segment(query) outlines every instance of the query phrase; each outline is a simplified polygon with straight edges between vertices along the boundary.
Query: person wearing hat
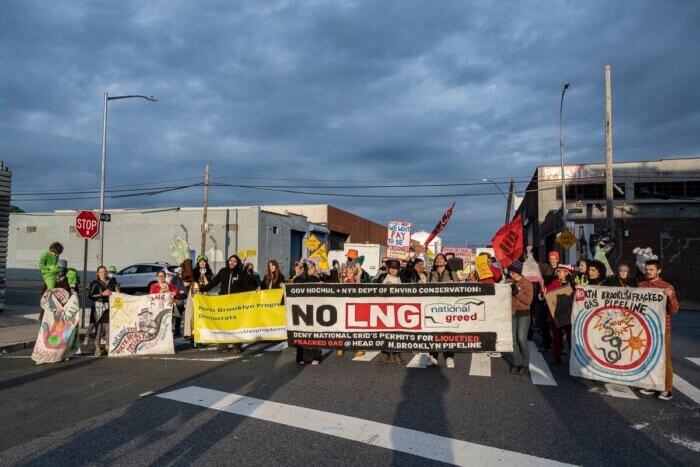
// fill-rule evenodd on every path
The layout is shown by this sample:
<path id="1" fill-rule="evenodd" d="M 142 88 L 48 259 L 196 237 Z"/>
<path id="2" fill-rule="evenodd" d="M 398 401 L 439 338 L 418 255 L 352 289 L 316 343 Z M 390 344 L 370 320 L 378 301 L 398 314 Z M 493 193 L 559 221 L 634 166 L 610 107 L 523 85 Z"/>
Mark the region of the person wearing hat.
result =
<path id="1" fill-rule="evenodd" d="M 387 273 L 382 282 L 384 284 L 390 284 L 394 285 L 402 283 L 401 274 L 401 264 L 399 260 L 394 258 L 390 258 L 386 260 Z M 379 362 L 383 365 L 387 365 L 390 361 L 398 365 L 403 365 L 405 362 L 402 357 L 400 352 L 394 352 L 382 351 L 382 358 Z"/>
<path id="2" fill-rule="evenodd" d="M 196 259 L 196 267 L 194 268 L 193 275 L 194 280 L 197 284 L 197 288 L 208 285 L 211 281 L 213 277 L 213 273 L 206 255 L 199 255 Z"/>
<path id="3" fill-rule="evenodd" d="M 512 290 L 512 318 L 513 340 L 513 365 L 510 371 L 512 374 L 529 375 L 529 352 L 527 340 L 531 317 L 530 314 L 530 308 L 533 298 L 533 288 L 532 283 L 527 280 L 522 276 L 523 262 L 519 261 L 514 261 L 508 268 L 509 278 L 507 282 L 511 284 Z"/>
<path id="4" fill-rule="evenodd" d="M 572 328 L 570 318 L 570 314 L 572 298 L 564 295 L 557 297 L 557 302 L 555 316 L 550 322 L 552 337 L 552 364 L 557 365 L 562 363 L 562 358 L 563 340 L 565 336 L 570 355 L 571 347 L 571 338 Z M 574 269 L 568 265 L 559 264 L 555 270 L 556 278 L 546 288 L 546 292 L 554 291 L 562 287 L 566 287 L 570 285 L 574 288 L 573 277 Z"/>
<path id="5" fill-rule="evenodd" d="M 296 284 L 301 283 L 320 283 L 321 279 L 318 275 L 316 265 L 313 261 L 307 259 L 296 263 L 295 264 L 295 275 L 292 282 Z M 296 363 L 300 365 L 304 365 L 308 363 L 315 365 L 319 364 L 322 354 L 321 349 L 313 348 L 305 348 L 300 346 L 296 346 Z"/>
<path id="6" fill-rule="evenodd" d="M 630 287 L 637 287 L 637 280 L 631 272 L 630 267 L 626 264 L 622 263 L 618 265 L 616 274 L 613 276 L 609 276 L 605 279 L 604 284 L 610 286 L 627 288 Z"/>

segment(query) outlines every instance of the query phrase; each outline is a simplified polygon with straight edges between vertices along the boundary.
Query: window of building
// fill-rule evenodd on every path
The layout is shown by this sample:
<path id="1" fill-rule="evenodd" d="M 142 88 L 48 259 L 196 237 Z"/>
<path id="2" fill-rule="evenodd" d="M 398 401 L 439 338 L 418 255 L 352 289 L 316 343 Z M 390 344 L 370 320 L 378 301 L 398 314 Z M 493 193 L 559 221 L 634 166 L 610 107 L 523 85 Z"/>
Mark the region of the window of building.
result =
<path id="1" fill-rule="evenodd" d="M 673 182 L 653 182 L 635 183 L 635 198 L 642 199 L 654 199 L 695 197 L 700 196 L 700 181 L 675 181 Z"/>
<path id="2" fill-rule="evenodd" d="M 34 233 L 36 233 L 37 229 L 37 227 L 35 226 L 27 226 L 26 231 L 27 229 L 27 234 Z"/>
<path id="3" fill-rule="evenodd" d="M 570 184 L 566 186 L 566 194 L 567 200 L 601 200 L 606 198 L 605 193 L 605 184 Z M 624 183 L 615 183 L 622 190 L 622 194 L 616 189 L 613 190 L 614 199 L 624 199 L 625 185 Z M 557 187 L 557 199 L 561 200 L 561 187 Z"/>

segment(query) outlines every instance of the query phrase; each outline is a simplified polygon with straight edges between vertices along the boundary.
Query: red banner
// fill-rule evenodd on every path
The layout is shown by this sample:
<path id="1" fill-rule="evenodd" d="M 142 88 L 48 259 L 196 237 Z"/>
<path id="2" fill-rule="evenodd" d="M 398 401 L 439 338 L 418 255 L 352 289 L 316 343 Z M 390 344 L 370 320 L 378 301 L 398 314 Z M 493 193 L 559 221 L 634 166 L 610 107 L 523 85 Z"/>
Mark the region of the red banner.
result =
<path id="1" fill-rule="evenodd" d="M 424 243 L 425 248 L 427 248 L 429 244 L 446 226 L 452 214 L 454 206 L 455 206 L 456 202 L 453 202 L 449 209 L 445 213 L 435 227 L 427 239 Z"/>
<path id="2" fill-rule="evenodd" d="M 496 257 L 503 267 L 506 268 L 514 261 L 522 257 L 523 248 L 522 214 L 518 213 L 518 215 L 510 222 L 499 229 L 494 236 L 492 240 L 492 245 Z"/>

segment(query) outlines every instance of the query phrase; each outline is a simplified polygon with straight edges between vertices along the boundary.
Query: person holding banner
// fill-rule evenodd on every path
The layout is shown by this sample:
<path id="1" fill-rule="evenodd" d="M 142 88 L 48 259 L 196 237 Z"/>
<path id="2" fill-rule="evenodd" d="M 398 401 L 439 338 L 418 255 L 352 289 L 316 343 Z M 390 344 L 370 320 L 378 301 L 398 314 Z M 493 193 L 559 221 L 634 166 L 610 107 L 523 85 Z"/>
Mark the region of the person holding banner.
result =
<path id="1" fill-rule="evenodd" d="M 320 283 L 321 281 L 317 274 L 316 264 L 312 261 L 306 259 L 305 261 L 295 263 L 295 276 L 293 279 L 293 283 Z M 311 349 L 298 346 L 296 348 L 296 364 L 303 365 L 310 363 L 313 365 L 318 365 L 322 354 L 320 349 L 311 348 Z"/>
<path id="2" fill-rule="evenodd" d="M 267 265 L 267 269 L 262 282 L 262 288 L 266 290 L 271 289 L 277 289 L 281 288 L 281 284 L 285 283 L 285 278 L 280 271 L 279 265 L 277 261 L 273 259 L 268 261 Z"/>
<path id="3" fill-rule="evenodd" d="M 606 275 L 606 267 L 604 263 L 600 261 L 596 260 L 591 260 L 588 265 L 588 285 L 595 285 L 600 286 L 605 285 Z"/>
<path id="4" fill-rule="evenodd" d="M 512 302 L 513 354 L 513 366 L 509 371 L 514 374 L 529 375 L 529 353 L 527 337 L 531 319 L 530 312 L 530 308 L 533 298 L 533 284 L 522 277 L 523 263 L 520 261 L 514 261 L 508 268 L 510 278 L 507 282 L 511 284 L 512 290 Z"/>
<path id="5" fill-rule="evenodd" d="M 574 282 L 578 285 L 588 285 L 588 259 L 584 258 L 578 261 L 577 266 L 577 271 L 574 278 Z"/>
<path id="6" fill-rule="evenodd" d="M 207 256 L 203 255 L 199 255 L 196 260 L 197 266 L 193 272 L 194 280 L 198 285 L 199 288 L 208 285 L 213 278 L 213 273 L 209 264 Z"/>
<path id="7" fill-rule="evenodd" d="M 563 340 L 565 336 L 569 354 L 571 354 L 572 334 L 572 328 L 569 314 L 569 319 L 568 324 L 559 323 L 559 326 L 556 319 L 551 319 L 552 343 L 552 365 L 558 365 L 562 363 L 562 356 Z M 546 288 L 546 292 L 548 292 L 572 285 L 572 275 L 573 269 L 571 266 L 559 264 L 555 270 L 557 278 L 551 281 Z M 570 311 L 571 305 L 571 299 L 564 300 L 565 295 L 562 295 L 557 298 L 557 313 L 559 313 L 559 307 L 562 306 L 562 300 L 567 303 Z"/>
<path id="8" fill-rule="evenodd" d="M 386 260 L 387 273 L 383 280 L 382 284 L 399 284 L 403 283 L 400 275 L 401 271 L 401 264 L 399 260 L 391 258 Z M 405 364 L 400 352 L 394 352 L 382 351 L 382 358 L 379 362 L 383 365 L 387 365 L 390 361 L 397 365 L 401 365 Z"/>
<path id="9" fill-rule="evenodd" d="M 658 288 L 662 289 L 667 297 L 666 308 L 666 322 L 664 338 L 665 352 L 665 391 L 658 393 L 652 390 L 642 389 L 639 392 L 645 395 L 652 395 L 656 394 L 657 398 L 668 401 L 673 397 L 672 391 L 673 385 L 673 373 L 670 342 L 671 340 L 671 316 L 676 314 L 680 308 L 679 302 L 675 292 L 675 288 L 669 283 L 664 281 L 661 277 L 661 265 L 657 259 L 647 260 L 645 266 L 646 280 L 639 283 L 639 287 Z"/>
<path id="10" fill-rule="evenodd" d="M 607 277 L 605 281 L 605 285 L 616 287 L 637 287 L 637 281 L 635 277 L 630 274 L 630 267 L 626 264 L 622 263 L 618 266 L 616 276 Z"/>
<path id="11" fill-rule="evenodd" d="M 106 266 L 99 266 L 97 270 L 97 278 L 90 284 L 89 293 L 89 297 L 93 302 L 93 307 L 95 311 L 96 332 L 95 339 L 95 356 L 102 356 L 107 352 L 109 337 L 109 297 L 114 290 L 114 283 L 109 280 Z M 105 346 L 105 351 L 102 350 L 102 346 Z"/>
<path id="12" fill-rule="evenodd" d="M 450 269 L 447 263 L 447 259 L 445 255 L 440 253 L 435 256 L 434 265 L 429 275 L 428 283 L 429 282 L 433 283 L 458 282 L 458 281 L 454 273 Z M 454 357 L 456 353 L 452 352 L 441 352 L 445 360 L 446 367 L 451 369 L 455 367 Z M 431 358 L 427 364 L 428 366 L 437 365 L 439 355 L 438 351 L 430 353 Z"/>

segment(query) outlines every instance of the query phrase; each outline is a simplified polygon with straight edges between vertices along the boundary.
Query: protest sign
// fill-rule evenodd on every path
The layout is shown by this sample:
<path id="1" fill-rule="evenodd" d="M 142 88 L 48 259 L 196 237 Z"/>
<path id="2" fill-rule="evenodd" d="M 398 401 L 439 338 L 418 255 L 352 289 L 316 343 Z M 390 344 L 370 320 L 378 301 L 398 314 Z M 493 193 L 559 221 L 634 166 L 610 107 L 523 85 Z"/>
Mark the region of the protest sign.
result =
<path id="1" fill-rule="evenodd" d="M 446 255 L 453 254 L 457 258 L 461 258 L 464 263 L 471 263 L 473 260 L 473 251 L 471 248 L 455 247 L 444 247 L 440 252 Z"/>
<path id="2" fill-rule="evenodd" d="M 511 289 L 509 285 L 494 284 L 441 283 L 432 284 L 287 284 L 285 292 L 288 343 L 293 346 L 345 349 L 399 351 L 454 351 L 459 352 L 512 351 Z"/>
<path id="3" fill-rule="evenodd" d="M 243 250 L 239 250 L 236 254 L 241 258 L 241 260 L 245 261 L 249 259 L 257 256 L 257 250 L 255 249 L 247 249 Z"/>
<path id="4" fill-rule="evenodd" d="M 410 222 L 400 221 L 389 221 L 388 225 L 387 240 L 387 256 L 391 258 L 395 258 L 403 260 L 408 260 L 411 246 L 411 231 L 412 225 Z"/>
<path id="5" fill-rule="evenodd" d="M 522 274 L 528 281 L 533 282 L 538 282 L 543 279 L 539 265 L 531 252 L 528 252 L 527 258 L 523 265 L 523 269 Z"/>
<path id="6" fill-rule="evenodd" d="M 626 288 L 586 286 L 577 288 L 572 309 L 572 333 L 573 337 L 572 356 L 570 360 L 570 374 L 574 376 L 656 390 L 664 390 L 665 361 L 664 354 L 664 342 L 666 297 L 662 290 L 649 288 Z"/>
<path id="7" fill-rule="evenodd" d="M 56 288 L 45 292 L 41 299 L 40 304 L 44 312 L 36 342 L 31 357 L 38 364 L 60 362 L 79 352 L 78 327 L 80 319 L 78 298 L 77 294 L 71 294 L 64 289 Z"/>
<path id="8" fill-rule="evenodd" d="M 144 355 L 174 354 L 174 347 L 172 331 L 172 319 L 173 301 L 170 293 L 164 293 L 136 296 L 113 292 L 110 296 L 109 323 L 109 332 L 110 340 L 108 353 L 109 357 Z"/>
<path id="9" fill-rule="evenodd" d="M 544 295 L 547 306 L 551 316 L 555 320 L 555 324 L 559 327 L 566 326 L 571 324 L 571 306 L 574 292 L 571 285 L 567 285 L 545 293 Z"/>
<path id="10" fill-rule="evenodd" d="M 475 266 L 477 273 L 478 278 L 481 280 L 494 277 L 488 261 L 489 261 L 489 257 L 486 255 L 478 255 L 475 260 Z"/>
<path id="11" fill-rule="evenodd" d="M 217 296 L 209 296 L 198 294 L 194 296 L 194 338 L 197 343 L 243 343 L 259 341 L 278 341 L 286 339 L 285 315 L 285 309 L 282 304 L 283 289 L 271 289 Z"/>
<path id="12" fill-rule="evenodd" d="M 320 270 L 324 271 L 328 271 L 329 267 L 328 260 L 328 256 L 325 244 L 321 244 L 310 256 L 310 259 L 315 260 L 317 259 L 319 261 L 314 261 L 317 265 Z"/>

